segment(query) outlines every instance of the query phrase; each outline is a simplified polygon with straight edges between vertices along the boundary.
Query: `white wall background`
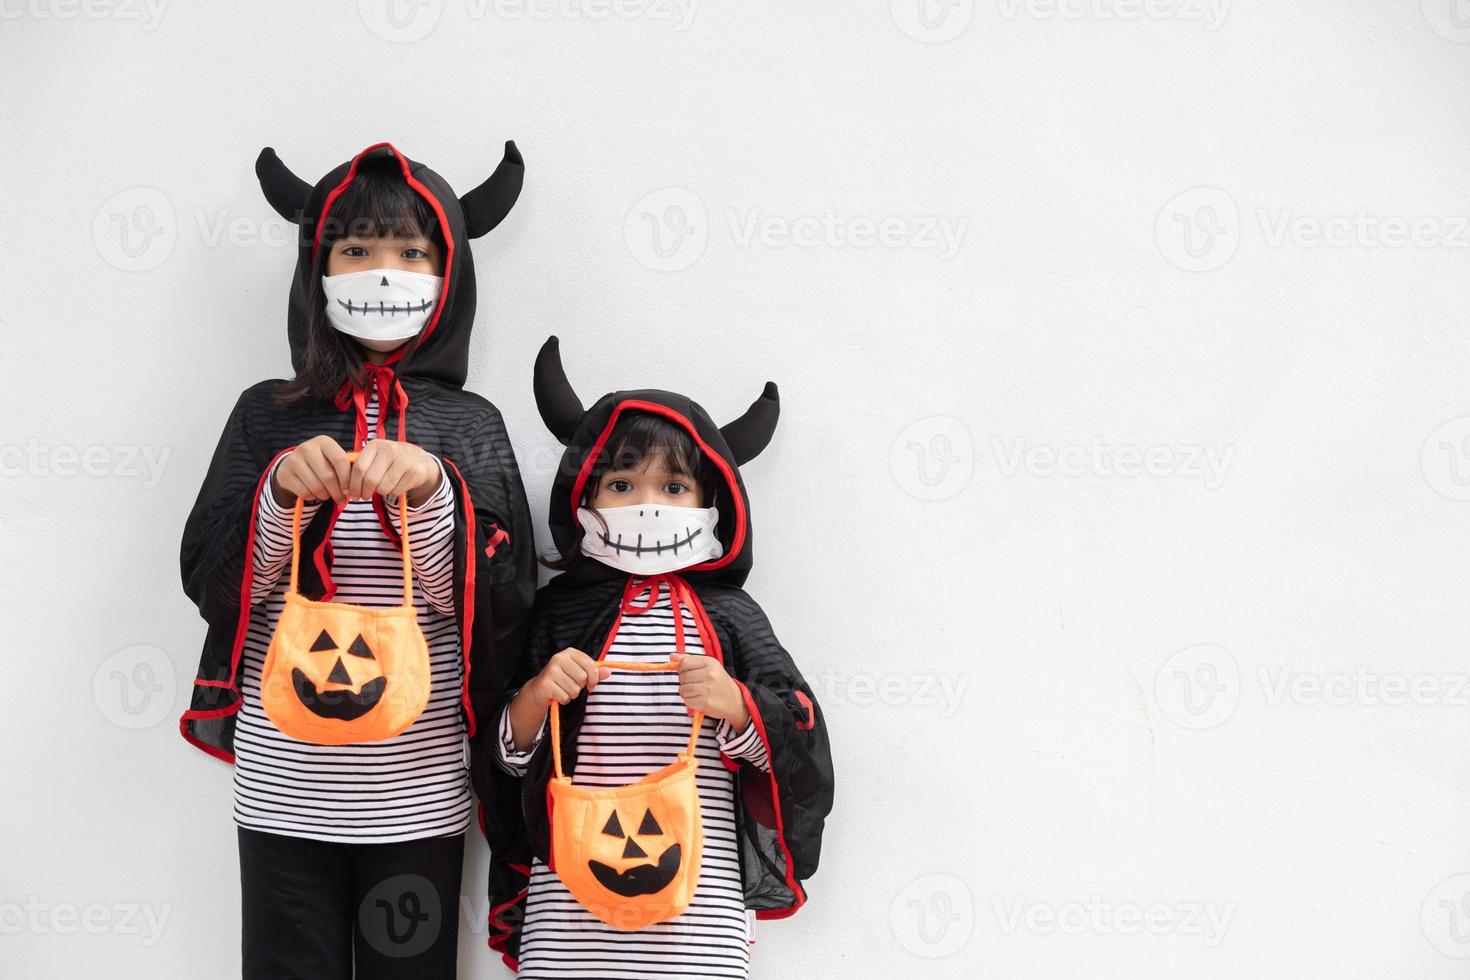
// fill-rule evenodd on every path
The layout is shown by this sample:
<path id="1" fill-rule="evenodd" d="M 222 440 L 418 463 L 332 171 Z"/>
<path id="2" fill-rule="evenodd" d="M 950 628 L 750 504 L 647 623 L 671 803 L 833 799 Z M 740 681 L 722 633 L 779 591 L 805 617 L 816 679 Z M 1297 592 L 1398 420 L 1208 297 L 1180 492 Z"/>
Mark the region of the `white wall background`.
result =
<path id="1" fill-rule="evenodd" d="M 505 411 L 542 522 L 553 447 L 530 398 L 533 351 L 554 330 L 583 396 L 649 383 L 690 391 L 721 417 L 736 414 L 770 377 L 782 384 L 784 419 L 771 449 L 747 469 L 757 514 L 759 564 L 749 584 L 825 701 L 841 789 L 807 910 L 760 928 L 753 977 L 1464 977 L 1470 963 L 1470 608 L 1470 353 L 1466 341 L 1470 14 L 1450 0 L 1250 2 L 1198 0 L 874 0 L 818 3 L 572 0 L 210 4 L 180 0 L 0 0 L 0 323 L 0 547 L 5 619 L 0 690 L 0 974 L 9 977 L 225 977 L 238 969 L 238 899 L 229 771 L 175 734 L 204 630 L 177 583 L 177 539 L 220 428 L 239 389 L 288 370 L 283 325 L 291 237 L 258 193 L 251 162 L 266 143 L 310 181 L 372 140 L 389 138 L 466 191 L 494 168 L 504 138 L 517 138 L 529 165 L 525 196 L 503 228 L 475 245 L 483 292 L 470 383 Z M 508 976 L 483 946 L 483 843 L 467 859 L 462 975 Z"/>

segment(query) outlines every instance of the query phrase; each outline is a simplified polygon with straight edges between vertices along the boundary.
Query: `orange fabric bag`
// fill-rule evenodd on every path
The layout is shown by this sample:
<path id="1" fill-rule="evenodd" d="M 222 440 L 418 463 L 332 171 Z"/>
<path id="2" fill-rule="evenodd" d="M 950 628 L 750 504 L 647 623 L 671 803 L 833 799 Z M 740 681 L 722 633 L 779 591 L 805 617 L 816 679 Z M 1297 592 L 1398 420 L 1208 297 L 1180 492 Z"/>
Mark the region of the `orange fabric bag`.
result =
<path id="1" fill-rule="evenodd" d="M 411 726 L 427 704 L 431 682 L 427 642 L 420 628 L 413 602 L 406 494 L 399 499 L 400 546 L 402 554 L 403 604 L 390 607 L 373 607 L 308 599 L 298 591 L 302 500 L 298 497 L 293 510 L 290 585 L 264 663 L 260 694 L 266 716 L 284 735 L 323 746 L 380 741 L 396 736 Z"/>
<path id="2" fill-rule="evenodd" d="M 572 895 L 595 917 L 619 930 L 632 931 L 675 917 L 688 908 L 697 884 L 702 860 L 702 823 L 695 775 L 698 768 L 695 750 L 704 714 L 694 713 L 688 744 L 675 761 L 629 785 L 593 790 L 574 785 L 562 768 L 559 705 L 553 699 L 550 709 L 550 731 L 555 775 L 548 783 L 551 831 L 551 866 Z M 677 664 L 602 660 L 598 666 L 639 671 L 678 670 Z"/>

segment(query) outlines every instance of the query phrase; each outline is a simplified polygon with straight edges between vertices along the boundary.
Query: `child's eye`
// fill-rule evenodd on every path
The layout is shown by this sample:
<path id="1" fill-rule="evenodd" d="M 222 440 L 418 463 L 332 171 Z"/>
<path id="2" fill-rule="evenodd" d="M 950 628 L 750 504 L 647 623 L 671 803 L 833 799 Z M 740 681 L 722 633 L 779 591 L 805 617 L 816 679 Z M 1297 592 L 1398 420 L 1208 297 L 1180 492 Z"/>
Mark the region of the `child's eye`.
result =
<path id="1" fill-rule="evenodd" d="M 625 479 L 618 478 L 609 481 L 606 486 L 608 490 L 617 493 L 622 493 L 630 491 L 632 487 L 631 483 Z"/>
<path id="2" fill-rule="evenodd" d="M 414 247 L 406 248 L 402 253 L 402 257 L 411 260 L 425 259 L 429 256 L 425 250 Z"/>
<path id="3" fill-rule="evenodd" d="M 671 481 L 665 484 L 664 489 L 664 493 L 671 496 L 677 496 L 683 494 L 687 489 L 686 485 L 677 481 Z"/>
<path id="4" fill-rule="evenodd" d="M 368 254 L 366 249 L 360 246 L 347 246 L 342 249 L 342 254 L 351 257 L 364 257 Z"/>

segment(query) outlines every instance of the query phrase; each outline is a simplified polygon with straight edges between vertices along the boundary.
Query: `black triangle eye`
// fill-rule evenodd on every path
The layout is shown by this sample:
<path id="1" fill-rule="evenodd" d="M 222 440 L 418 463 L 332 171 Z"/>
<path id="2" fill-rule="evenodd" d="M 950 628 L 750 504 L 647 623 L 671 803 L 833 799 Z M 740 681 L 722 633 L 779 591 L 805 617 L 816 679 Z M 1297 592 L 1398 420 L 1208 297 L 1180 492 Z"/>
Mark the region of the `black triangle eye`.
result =
<path id="1" fill-rule="evenodd" d="M 361 658 L 376 659 L 360 633 L 346 651 L 350 654 Z"/>
<path id="2" fill-rule="evenodd" d="M 622 856 L 624 858 L 646 858 L 648 855 L 630 836 L 626 841 L 624 850 Z"/>
<path id="3" fill-rule="evenodd" d="M 616 837 L 621 837 L 625 836 L 616 812 L 617 811 L 613 811 L 602 831 L 603 834 Z"/>
<path id="4" fill-rule="evenodd" d="M 324 628 L 311 647 L 309 652 L 319 652 L 319 651 L 336 649 L 337 645 Z"/>
<path id="5" fill-rule="evenodd" d="M 662 831 L 652 814 L 650 809 L 646 809 L 645 814 L 637 833 L 640 835 L 660 835 Z"/>

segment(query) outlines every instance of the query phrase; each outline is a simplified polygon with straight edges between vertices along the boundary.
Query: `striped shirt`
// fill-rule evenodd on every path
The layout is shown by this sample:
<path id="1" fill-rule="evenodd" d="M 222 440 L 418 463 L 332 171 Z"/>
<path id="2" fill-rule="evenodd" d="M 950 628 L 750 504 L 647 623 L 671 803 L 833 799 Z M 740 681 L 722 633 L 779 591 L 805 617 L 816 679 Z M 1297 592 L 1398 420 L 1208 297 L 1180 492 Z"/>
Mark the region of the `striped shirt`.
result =
<path id="1" fill-rule="evenodd" d="M 736 833 L 734 776 L 720 760 L 721 752 L 768 770 L 766 752 L 752 721 L 739 733 L 727 722 L 705 718 L 697 746 L 697 775 L 704 837 L 702 865 L 691 904 L 682 914 L 631 933 L 618 930 L 591 915 L 572 897 L 555 873 L 538 860 L 533 863 L 525 906 L 518 975 L 525 980 L 541 978 L 619 979 L 689 977 L 747 978 L 750 941 Z M 691 719 L 679 694 L 677 673 L 614 671 L 588 694 L 584 721 L 577 735 L 576 785 L 591 788 L 624 786 L 673 761 L 687 744 Z M 625 612 L 608 652 L 609 659 L 666 661 L 674 647 L 674 620 L 666 586 L 647 612 Z M 523 774 L 536 744 L 516 753 L 507 710 L 500 719 L 499 763 L 513 774 Z M 682 609 L 687 655 L 704 654 L 691 611 Z"/>
<path id="2" fill-rule="evenodd" d="M 253 566 L 252 609 L 242 658 L 241 691 L 243 700 L 235 732 L 235 815 L 238 825 L 259 831 L 332 842 L 384 843 L 465 832 L 471 812 L 464 719 L 460 707 L 462 676 L 460 637 L 454 617 L 453 575 L 454 501 L 447 474 L 431 498 L 409 512 L 410 556 L 415 578 L 414 603 L 429 649 L 432 682 L 428 704 L 412 726 L 396 737 L 380 742 L 327 746 L 299 741 L 281 733 L 264 714 L 259 695 L 263 665 L 289 582 L 291 510 L 277 505 L 267 483 L 259 498 Z M 400 552 L 385 536 L 370 500 L 350 499 L 331 534 L 336 601 L 367 606 L 397 606 L 403 599 Z M 379 409 L 375 391 L 367 407 L 368 432 L 373 433 Z M 322 504 L 307 502 L 303 508 L 303 528 Z M 387 513 L 396 519 L 397 499 L 387 498 Z"/>

